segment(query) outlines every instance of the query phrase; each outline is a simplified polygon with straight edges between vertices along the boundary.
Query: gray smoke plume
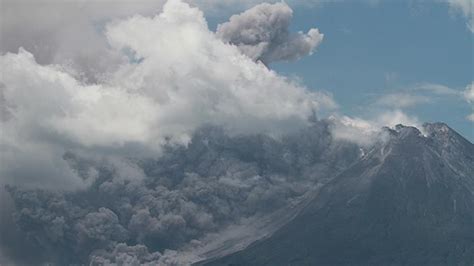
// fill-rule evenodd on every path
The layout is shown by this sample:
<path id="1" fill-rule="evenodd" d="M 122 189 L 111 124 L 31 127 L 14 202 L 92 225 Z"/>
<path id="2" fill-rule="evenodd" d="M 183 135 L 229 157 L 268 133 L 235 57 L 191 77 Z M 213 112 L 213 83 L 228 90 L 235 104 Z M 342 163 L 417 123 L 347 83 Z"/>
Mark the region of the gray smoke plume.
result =
<path id="1" fill-rule="evenodd" d="M 70 192 L 6 187 L 15 205 L 14 216 L 16 225 L 27 235 L 27 240 L 45 255 L 44 262 L 56 264 L 87 263 L 98 265 L 105 263 L 127 264 L 159 262 L 165 265 L 181 265 L 192 258 L 180 255 L 183 248 L 195 248 L 206 245 L 205 237 L 239 221 L 253 216 L 272 212 L 292 201 L 296 200 L 319 183 L 324 182 L 359 156 L 358 149 L 354 144 L 333 141 L 326 122 L 320 121 L 297 133 L 278 139 L 264 135 L 230 136 L 221 129 L 213 127 L 202 128 L 196 132 L 188 146 L 169 147 L 159 159 L 146 159 L 128 162 L 145 173 L 141 179 L 124 177 L 120 169 L 115 162 L 89 160 L 78 155 L 69 154 L 65 157 L 78 172 L 89 167 L 95 169 L 97 175 L 88 188 Z M 346 154 L 344 158 L 334 159 L 342 153 Z"/>
<path id="2" fill-rule="evenodd" d="M 296 60 L 307 55 L 311 54 L 323 39 L 323 34 L 319 33 L 318 29 L 312 28 L 305 34 L 301 32 L 293 33 L 289 33 L 289 25 L 291 21 L 293 12 L 291 8 L 284 3 L 276 3 L 274 4 L 262 3 L 240 14 L 232 16 L 228 22 L 219 25 L 217 29 L 217 35 L 225 41 L 234 44 L 245 54 L 255 60 L 259 60 L 266 64 L 276 61 L 282 60 L 287 61 Z"/>

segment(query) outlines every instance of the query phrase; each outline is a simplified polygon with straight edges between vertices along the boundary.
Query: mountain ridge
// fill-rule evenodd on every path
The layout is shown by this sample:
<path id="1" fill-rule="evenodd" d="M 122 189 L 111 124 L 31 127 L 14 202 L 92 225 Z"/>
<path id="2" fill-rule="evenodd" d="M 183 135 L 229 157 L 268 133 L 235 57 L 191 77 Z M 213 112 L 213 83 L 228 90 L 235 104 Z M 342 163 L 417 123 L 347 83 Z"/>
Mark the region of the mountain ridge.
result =
<path id="1" fill-rule="evenodd" d="M 360 160 L 323 187 L 319 195 L 310 203 L 290 222 L 268 238 L 254 243 L 247 248 L 232 255 L 202 264 L 209 265 L 410 265 L 471 265 L 474 260 L 474 170 L 473 154 L 474 145 L 443 123 L 426 123 L 421 131 L 416 128 L 399 125 L 392 129 L 384 129 L 389 137 L 374 145 Z"/>

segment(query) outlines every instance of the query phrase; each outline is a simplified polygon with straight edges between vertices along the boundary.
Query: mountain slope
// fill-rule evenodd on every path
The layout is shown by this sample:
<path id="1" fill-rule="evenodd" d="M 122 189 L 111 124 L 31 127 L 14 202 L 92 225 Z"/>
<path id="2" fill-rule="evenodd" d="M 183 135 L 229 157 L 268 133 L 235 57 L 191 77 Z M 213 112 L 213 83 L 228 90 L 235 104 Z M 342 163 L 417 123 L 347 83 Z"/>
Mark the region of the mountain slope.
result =
<path id="1" fill-rule="evenodd" d="M 334 179 L 320 191 L 319 195 L 302 210 L 293 220 L 269 237 L 255 243 L 244 250 L 220 259 L 208 262 L 207 265 L 472 265 L 474 261 L 474 145 L 463 138 L 443 123 L 424 125 L 425 136 L 414 127 L 397 126 L 396 130 L 386 129 L 387 139 L 377 145 L 355 164 Z"/>

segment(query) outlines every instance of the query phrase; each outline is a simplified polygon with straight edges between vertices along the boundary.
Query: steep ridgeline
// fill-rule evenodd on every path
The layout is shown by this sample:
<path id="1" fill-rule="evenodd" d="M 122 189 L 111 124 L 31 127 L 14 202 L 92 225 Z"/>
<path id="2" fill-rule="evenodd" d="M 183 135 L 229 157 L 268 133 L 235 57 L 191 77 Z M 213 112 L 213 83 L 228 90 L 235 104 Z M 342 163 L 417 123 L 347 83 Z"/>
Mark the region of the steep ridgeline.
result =
<path id="1" fill-rule="evenodd" d="M 423 135 L 418 129 L 399 125 L 394 129 L 385 129 L 387 138 L 368 152 L 356 163 L 326 185 L 317 197 L 304 208 L 293 220 L 269 237 L 251 245 L 244 250 L 213 261 L 208 261 L 206 265 L 474 265 L 474 145 L 442 123 L 424 124 Z"/>

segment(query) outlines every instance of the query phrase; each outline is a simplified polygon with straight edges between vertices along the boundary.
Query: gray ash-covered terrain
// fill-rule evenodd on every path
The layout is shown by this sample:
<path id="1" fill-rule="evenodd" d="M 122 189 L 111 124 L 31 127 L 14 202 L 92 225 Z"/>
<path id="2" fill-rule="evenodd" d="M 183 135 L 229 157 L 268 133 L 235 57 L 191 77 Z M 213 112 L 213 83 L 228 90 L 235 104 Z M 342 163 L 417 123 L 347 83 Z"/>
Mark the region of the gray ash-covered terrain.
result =
<path id="1" fill-rule="evenodd" d="M 426 124 L 421 131 L 413 127 L 398 126 L 394 129 L 384 128 L 374 140 L 373 144 L 365 147 L 332 138 L 330 121 L 320 120 L 297 132 L 275 138 L 265 135 L 230 135 L 220 128 L 206 127 L 196 131 L 188 146 L 168 146 L 158 158 L 99 159 L 72 151 L 64 154 L 64 158 L 89 185 L 83 189 L 68 191 L 56 191 L 7 186 L 12 216 L 1 233 L 11 244 L 5 250 L 21 264 L 49 263 L 55 265 L 81 264 L 98 265 L 188 265 L 192 263 L 210 265 L 472 265 L 474 261 L 474 145 L 442 123 Z M 23 256 L 19 247 L 28 247 L 28 256 Z"/>
<path id="2" fill-rule="evenodd" d="M 375 145 L 362 158 L 324 186 L 316 197 L 304 207 L 296 217 L 272 235 L 253 244 L 241 251 L 225 257 L 201 263 L 207 265 L 474 265 L 474 145 L 442 123 L 424 124 L 423 135 L 417 128 L 398 125 L 395 129 L 384 129 L 388 137 Z"/>

